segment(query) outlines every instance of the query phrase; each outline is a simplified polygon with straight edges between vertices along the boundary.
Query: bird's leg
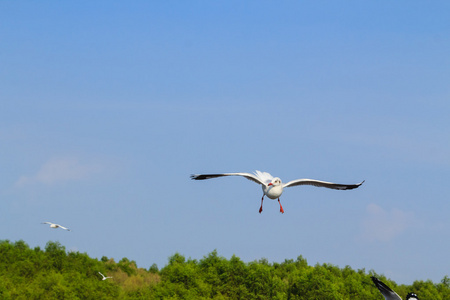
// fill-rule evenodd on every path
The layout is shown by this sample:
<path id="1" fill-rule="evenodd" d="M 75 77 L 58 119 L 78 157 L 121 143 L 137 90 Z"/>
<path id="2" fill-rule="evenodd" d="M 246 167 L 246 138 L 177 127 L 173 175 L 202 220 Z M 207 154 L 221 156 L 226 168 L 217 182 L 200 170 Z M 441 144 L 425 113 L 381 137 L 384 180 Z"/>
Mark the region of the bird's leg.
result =
<path id="1" fill-rule="evenodd" d="M 280 212 L 283 213 L 284 213 L 284 210 L 282 206 L 279 197 L 278 200 L 280 207 Z"/>
<path id="2" fill-rule="evenodd" d="M 261 201 L 261 205 L 259 211 L 259 213 L 261 213 L 263 209 L 263 202 L 264 196 L 263 194 Z"/>

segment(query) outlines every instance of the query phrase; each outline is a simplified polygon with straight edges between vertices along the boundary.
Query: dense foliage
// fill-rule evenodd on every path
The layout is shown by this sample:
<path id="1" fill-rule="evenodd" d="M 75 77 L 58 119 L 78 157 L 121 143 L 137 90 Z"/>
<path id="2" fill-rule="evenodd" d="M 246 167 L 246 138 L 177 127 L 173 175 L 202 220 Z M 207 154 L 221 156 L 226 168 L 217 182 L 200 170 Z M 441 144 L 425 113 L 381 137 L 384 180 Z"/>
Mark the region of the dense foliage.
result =
<path id="1" fill-rule="evenodd" d="M 124 258 L 117 263 L 105 256 L 100 260 L 91 258 L 86 254 L 75 252 L 66 252 L 65 247 L 57 242 L 48 242 L 44 250 L 38 247 L 31 249 L 23 240 L 12 243 L 8 241 L 0 241 L 0 299 L 7 299 L 347 299 L 382 300 L 383 298 L 370 279 L 370 275 L 375 275 L 395 290 L 404 298 L 409 291 L 415 291 L 422 300 L 450 300 L 450 278 L 446 276 L 437 284 L 427 281 L 415 281 L 412 286 L 399 285 L 371 271 L 367 274 L 364 269 L 356 271 L 349 267 L 341 268 L 328 264 L 309 266 L 301 255 L 295 260 L 286 260 L 281 263 L 270 263 L 264 259 L 247 263 L 234 256 L 229 259 L 219 256 L 215 250 L 200 260 L 187 259 L 178 253 L 171 256 L 167 265 L 159 271 L 155 264 L 147 270 L 137 267 L 135 262 Z M 114 278 L 103 281 L 98 272 Z"/>

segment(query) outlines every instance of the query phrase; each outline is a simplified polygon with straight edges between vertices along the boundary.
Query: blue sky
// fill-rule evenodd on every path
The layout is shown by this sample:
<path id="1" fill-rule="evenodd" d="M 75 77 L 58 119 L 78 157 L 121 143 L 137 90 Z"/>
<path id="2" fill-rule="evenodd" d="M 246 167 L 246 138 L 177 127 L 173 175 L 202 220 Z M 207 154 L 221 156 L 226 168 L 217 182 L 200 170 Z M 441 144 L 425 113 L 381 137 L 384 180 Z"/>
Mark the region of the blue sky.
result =
<path id="1" fill-rule="evenodd" d="M 68 250 L 85 252 L 94 257 L 129 258 L 145 269 L 155 263 L 161 268 L 175 251 L 197 260 L 215 249 L 227 259 L 234 254 L 247 262 L 266 257 L 272 263 L 303 256 L 310 264 L 325 263 L 377 271 L 400 283 L 430 279 L 437 282 L 450 272 L 450 229 L 449 210 L 450 114 L 450 22 L 447 17 L 450 6 L 447 1 L 379 1 L 375 2 L 295 1 L 191 1 L 187 2 L 165 1 L 81 1 L 73 2 L 36 1 L 0 2 L 0 194 L 1 200 L 0 239 L 24 240 L 33 248 L 58 239 Z M 302 177 L 343 183 L 367 182 L 357 190 L 339 191 L 313 187 L 291 187 L 280 197 L 286 214 L 280 215 L 277 202 L 266 200 L 261 216 L 258 212 L 262 192 L 259 186 L 243 178 L 233 177 L 202 181 L 189 180 L 191 173 L 267 171 L 285 182 Z M 57 222 L 73 231 L 51 230 L 39 222 Z"/>

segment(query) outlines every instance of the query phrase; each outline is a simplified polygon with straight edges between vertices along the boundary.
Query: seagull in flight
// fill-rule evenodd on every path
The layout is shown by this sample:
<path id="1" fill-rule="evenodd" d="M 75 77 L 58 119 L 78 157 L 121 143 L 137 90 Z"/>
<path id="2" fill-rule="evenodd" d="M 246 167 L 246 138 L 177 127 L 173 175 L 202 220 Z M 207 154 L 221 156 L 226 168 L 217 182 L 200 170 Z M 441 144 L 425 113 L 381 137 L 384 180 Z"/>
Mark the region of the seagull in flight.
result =
<path id="1" fill-rule="evenodd" d="M 97 272 L 102 276 L 102 280 L 105 280 L 109 278 L 114 278 L 112 277 L 108 277 L 104 276 L 101 272 Z"/>
<path id="2" fill-rule="evenodd" d="M 395 292 L 385 284 L 377 278 L 373 276 L 372 275 L 372 280 L 383 296 L 384 296 L 385 300 L 402 300 L 402 298 Z M 406 297 L 406 300 L 419 300 L 418 296 L 414 293 L 408 293 Z"/>
<path id="3" fill-rule="evenodd" d="M 40 224 L 49 224 L 50 226 L 50 228 L 57 229 L 55 228 L 60 228 L 68 231 L 72 231 L 70 229 L 62 226 L 61 225 L 49 222 L 44 222 Z"/>
<path id="4" fill-rule="evenodd" d="M 211 174 L 195 174 L 191 175 L 191 179 L 196 180 L 202 180 L 226 176 L 242 176 L 261 185 L 262 186 L 263 194 L 261 201 L 261 206 L 258 213 L 261 213 L 263 209 L 263 205 L 264 195 L 273 200 L 278 199 L 280 207 L 280 213 L 285 213 L 279 198 L 283 192 L 283 188 L 287 187 L 303 185 L 310 185 L 320 187 L 324 187 L 332 189 L 343 190 L 354 189 L 359 187 L 363 182 L 356 184 L 341 184 L 309 179 L 297 179 L 283 184 L 280 178 L 274 177 L 269 173 L 256 170 L 254 174 L 248 173 L 233 173 Z"/>

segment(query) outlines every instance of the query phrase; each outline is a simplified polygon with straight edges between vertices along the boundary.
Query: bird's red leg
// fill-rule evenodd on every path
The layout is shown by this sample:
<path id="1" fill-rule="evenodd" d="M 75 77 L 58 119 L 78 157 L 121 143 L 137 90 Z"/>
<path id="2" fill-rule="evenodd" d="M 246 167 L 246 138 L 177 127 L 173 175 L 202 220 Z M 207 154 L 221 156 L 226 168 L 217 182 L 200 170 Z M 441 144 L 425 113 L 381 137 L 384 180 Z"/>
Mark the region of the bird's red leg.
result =
<path id="1" fill-rule="evenodd" d="M 261 205 L 259 211 L 259 213 L 261 213 L 263 209 L 263 200 L 264 196 L 263 194 L 261 201 Z"/>
<path id="2" fill-rule="evenodd" d="M 278 200 L 280 207 L 280 212 L 283 213 L 284 213 L 284 208 L 283 210 L 279 197 Z"/>

